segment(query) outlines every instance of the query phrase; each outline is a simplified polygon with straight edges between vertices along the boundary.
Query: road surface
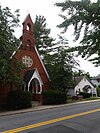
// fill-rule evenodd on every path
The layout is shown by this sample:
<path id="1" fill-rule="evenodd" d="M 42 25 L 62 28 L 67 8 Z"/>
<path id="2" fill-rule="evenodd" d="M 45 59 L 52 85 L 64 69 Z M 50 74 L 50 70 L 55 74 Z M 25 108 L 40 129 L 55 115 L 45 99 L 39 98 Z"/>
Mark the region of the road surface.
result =
<path id="1" fill-rule="evenodd" d="M 100 102 L 94 102 L 92 103 L 84 103 L 80 104 L 72 105 L 56 108 L 43 110 L 31 112 L 24 113 L 18 114 L 9 115 L 5 116 L 0 116 L 0 133 L 100 133 Z"/>

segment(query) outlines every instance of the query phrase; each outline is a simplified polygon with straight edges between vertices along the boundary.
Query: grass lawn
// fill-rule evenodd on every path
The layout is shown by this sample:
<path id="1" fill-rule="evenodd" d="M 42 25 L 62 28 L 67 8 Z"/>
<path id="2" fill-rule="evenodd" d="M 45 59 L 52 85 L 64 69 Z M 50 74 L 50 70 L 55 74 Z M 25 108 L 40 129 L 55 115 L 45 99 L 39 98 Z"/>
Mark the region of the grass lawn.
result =
<path id="1" fill-rule="evenodd" d="M 100 99 L 100 97 L 91 97 L 89 98 L 84 99 L 86 100 L 95 100 Z"/>
<path id="2" fill-rule="evenodd" d="M 100 99 L 100 97 L 89 97 L 91 98 L 80 99 L 76 100 L 72 99 L 68 99 L 67 102 L 67 103 L 71 103 L 83 101 L 91 100 L 95 100 Z"/>

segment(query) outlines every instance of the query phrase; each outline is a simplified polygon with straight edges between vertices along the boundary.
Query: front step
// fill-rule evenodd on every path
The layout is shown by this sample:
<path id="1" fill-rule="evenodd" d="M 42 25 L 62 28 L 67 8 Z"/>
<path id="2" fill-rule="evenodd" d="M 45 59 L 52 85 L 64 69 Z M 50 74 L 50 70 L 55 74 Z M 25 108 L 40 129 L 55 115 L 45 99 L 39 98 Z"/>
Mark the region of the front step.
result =
<path id="1" fill-rule="evenodd" d="M 41 105 L 41 103 L 37 101 L 32 101 L 32 107 Z"/>

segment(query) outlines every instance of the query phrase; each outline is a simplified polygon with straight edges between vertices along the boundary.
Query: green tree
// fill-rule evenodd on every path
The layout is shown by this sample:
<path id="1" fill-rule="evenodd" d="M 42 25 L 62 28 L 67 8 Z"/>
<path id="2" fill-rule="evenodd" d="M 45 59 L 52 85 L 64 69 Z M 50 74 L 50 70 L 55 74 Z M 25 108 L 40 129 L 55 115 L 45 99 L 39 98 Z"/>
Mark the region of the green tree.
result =
<path id="1" fill-rule="evenodd" d="M 71 54 L 68 53 L 68 48 L 70 47 L 66 46 L 68 43 L 68 42 L 66 38 L 59 35 L 58 34 L 59 40 L 54 42 L 54 40 L 51 36 L 50 38 L 50 29 L 47 28 L 46 18 L 45 20 L 44 16 L 36 16 L 36 19 L 34 25 L 34 32 L 36 40 L 36 45 L 41 57 L 42 57 L 43 60 L 49 74 L 51 81 L 51 87 L 54 89 L 60 89 L 65 91 L 66 90 L 71 86 L 72 86 L 73 82 L 73 67 L 77 64 L 73 57 L 73 54 L 69 53 Z"/>
<path id="2" fill-rule="evenodd" d="M 19 43 L 19 40 L 15 37 L 14 33 L 14 29 L 18 26 L 19 18 L 18 20 L 19 16 L 19 10 L 16 10 L 13 15 L 8 7 L 4 8 L 3 9 L 0 5 L 0 82 L 3 83 L 7 82 L 7 83 L 11 81 L 19 81 L 20 77 L 19 76 L 19 71 L 21 70 L 22 66 L 19 62 L 15 61 L 17 62 L 12 61 L 11 56 L 14 51 L 17 50 L 17 47 Z M 13 72 L 13 68 L 15 68 L 14 70 Z"/>
<path id="3" fill-rule="evenodd" d="M 82 70 L 79 70 L 74 72 L 74 76 L 87 76 L 90 80 L 90 76 L 89 72 L 86 72 Z"/>
<path id="4" fill-rule="evenodd" d="M 47 59 L 48 58 L 46 61 L 48 62 L 45 63 L 47 67 L 47 69 L 49 73 L 51 81 L 51 84 L 52 88 L 57 89 L 59 89 L 65 91 L 69 91 L 67 90 L 71 87 L 73 87 L 73 68 L 77 66 L 78 65 L 74 58 L 73 59 L 73 54 L 70 53 L 66 50 L 70 47 L 66 46 L 68 42 L 67 41 L 64 37 L 59 36 L 59 40 L 56 44 L 57 46 L 54 51 L 55 51 L 54 53 L 50 54 L 47 55 Z"/>
<path id="5" fill-rule="evenodd" d="M 70 50 L 77 51 L 78 51 L 78 54 L 82 56 L 84 58 L 88 59 L 93 62 L 96 66 L 100 65 L 100 9 L 100 0 L 97 0 L 97 2 L 93 2 L 93 4 L 90 0 L 86 0 L 76 1 L 67 0 L 64 2 L 60 3 L 56 3 L 56 6 L 61 7 L 61 9 L 63 13 L 59 15 L 63 18 L 64 21 L 57 27 L 63 28 L 64 29 L 63 32 L 66 32 L 69 26 L 74 26 L 74 29 L 75 41 L 78 40 L 82 32 L 82 38 L 80 42 L 81 45 L 73 48 L 73 49 Z M 93 56 L 94 55 L 96 56 Z"/>
<path id="6" fill-rule="evenodd" d="M 50 34 L 51 30 L 48 28 L 47 27 L 46 18 L 45 17 L 40 15 L 38 17 L 37 14 L 35 19 L 34 26 L 34 31 L 36 42 L 36 46 L 39 52 L 41 57 L 42 57 L 43 60 L 46 60 L 44 59 L 46 54 L 48 54 L 51 50 L 52 45 L 53 47 L 53 42 L 54 40 L 51 36 L 50 38 Z"/>

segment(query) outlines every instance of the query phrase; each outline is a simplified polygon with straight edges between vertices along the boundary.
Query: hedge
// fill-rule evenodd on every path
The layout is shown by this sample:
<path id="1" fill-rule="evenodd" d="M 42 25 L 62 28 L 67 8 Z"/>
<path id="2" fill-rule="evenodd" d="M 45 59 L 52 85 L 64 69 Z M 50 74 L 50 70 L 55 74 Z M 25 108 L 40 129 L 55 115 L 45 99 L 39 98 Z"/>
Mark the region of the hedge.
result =
<path id="1" fill-rule="evenodd" d="M 91 93 L 83 92 L 79 92 L 78 96 L 79 95 L 82 95 L 84 99 L 85 98 L 90 98 L 92 96 Z"/>
<path id="2" fill-rule="evenodd" d="M 59 90 L 52 90 L 48 89 L 50 90 L 45 90 L 43 93 L 42 98 L 43 96 L 42 100 L 43 98 L 43 104 L 48 105 L 61 104 L 63 104 L 67 102 L 67 97 L 66 93 Z"/>
<path id="3" fill-rule="evenodd" d="M 22 90 L 15 90 L 17 91 L 13 91 L 9 92 L 7 102 L 7 109 L 13 110 L 16 109 L 20 109 L 27 108 L 32 106 L 31 102 L 32 100 L 32 94 L 30 92 L 26 92 Z"/>

